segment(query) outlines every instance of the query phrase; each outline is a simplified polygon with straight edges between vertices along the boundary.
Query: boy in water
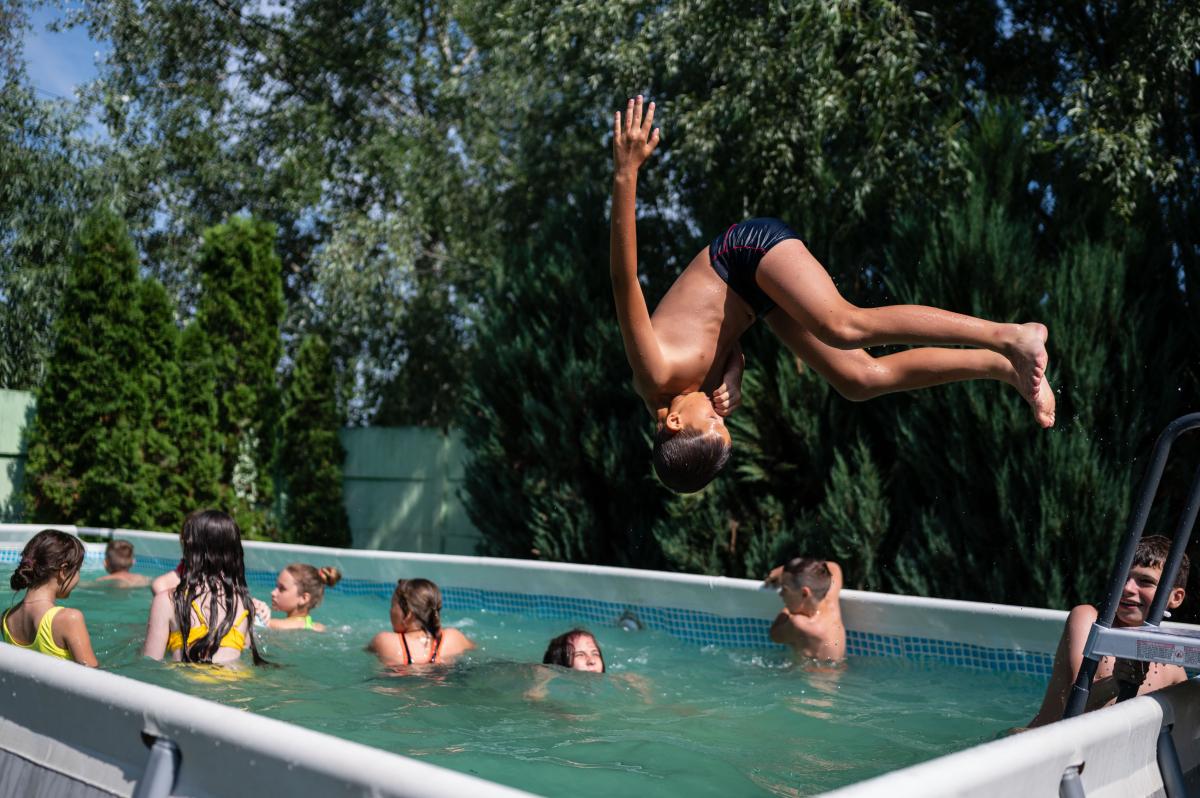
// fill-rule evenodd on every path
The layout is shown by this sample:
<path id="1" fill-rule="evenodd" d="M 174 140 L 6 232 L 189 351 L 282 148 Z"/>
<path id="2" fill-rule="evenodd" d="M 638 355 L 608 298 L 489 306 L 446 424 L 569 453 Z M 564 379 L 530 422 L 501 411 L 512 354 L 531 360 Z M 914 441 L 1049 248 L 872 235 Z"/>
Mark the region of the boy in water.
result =
<path id="1" fill-rule="evenodd" d="M 126 540 L 114 539 L 107 543 L 105 552 L 104 565 L 107 574 L 99 578 L 98 582 L 110 583 L 116 586 L 126 588 L 144 587 L 150 584 L 150 579 L 143 575 L 134 574 L 130 571 L 135 562 L 133 544 Z"/>
<path id="2" fill-rule="evenodd" d="M 777 589 L 784 606 L 770 627 L 770 639 L 775 642 L 790 645 L 798 658 L 826 662 L 839 662 L 845 659 L 845 631 L 840 612 L 839 594 L 843 584 L 842 572 L 838 563 L 805 557 L 799 557 L 773 569 L 763 584 Z"/>
<path id="3" fill-rule="evenodd" d="M 1037 422 L 1044 428 L 1054 424 L 1055 398 L 1045 377 L 1047 329 L 1039 323 L 999 324 L 930 307 L 906 305 L 859 309 L 842 298 L 826 272 L 795 233 L 777 219 L 753 219 L 731 226 L 693 259 L 650 315 L 637 274 L 636 187 L 638 170 L 659 143 L 659 130 L 652 127 L 655 106 L 639 96 L 615 115 L 613 147 L 615 168 L 611 217 L 610 268 L 618 319 L 635 388 L 657 422 L 653 464 L 660 479 L 676 492 L 694 492 L 705 486 L 725 464 L 731 452 L 731 440 L 723 419 L 739 405 L 743 359 L 738 339 L 760 317 L 800 360 L 809 364 L 840 393 L 853 401 L 962 380 L 991 379 L 1014 385 L 1031 406 Z M 887 344 L 946 344 L 976 347 L 971 349 L 926 346 L 879 357 L 870 356 L 863 348 Z"/>
<path id="4" fill-rule="evenodd" d="M 1028 726 L 1038 727 L 1061 719 L 1069 696 L 1082 664 L 1086 641 L 1099 613 L 1093 605 L 1078 605 L 1070 611 L 1055 657 L 1051 678 L 1040 709 Z M 1143 537 L 1137 547 L 1134 558 L 1114 620 L 1114 628 L 1141 627 L 1157 591 L 1171 542 L 1167 537 L 1154 535 Z M 1115 659 L 1107 656 L 1101 659 L 1095 675 L 1086 710 L 1089 711 L 1113 703 L 1122 681 L 1138 684 L 1140 695 L 1187 680 L 1187 672 L 1180 666 Z M 1176 609 L 1184 599 L 1189 566 L 1188 557 L 1184 555 L 1167 603 L 1167 609 Z"/>

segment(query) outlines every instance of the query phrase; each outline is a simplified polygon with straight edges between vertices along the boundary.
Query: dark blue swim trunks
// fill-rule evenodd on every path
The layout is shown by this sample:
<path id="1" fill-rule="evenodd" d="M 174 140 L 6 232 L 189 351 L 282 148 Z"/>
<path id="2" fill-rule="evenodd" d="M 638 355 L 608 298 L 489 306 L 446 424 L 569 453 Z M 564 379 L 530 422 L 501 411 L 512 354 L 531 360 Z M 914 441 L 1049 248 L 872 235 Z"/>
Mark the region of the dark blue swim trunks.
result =
<path id="1" fill-rule="evenodd" d="M 709 248 L 710 261 L 714 270 L 729 287 L 750 305 L 760 319 L 776 305 L 756 283 L 756 271 L 763 256 L 778 243 L 791 239 L 802 240 L 793 230 L 780 220 L 773 218 L 754 218 L 732 226 L 712 241 Z"/>

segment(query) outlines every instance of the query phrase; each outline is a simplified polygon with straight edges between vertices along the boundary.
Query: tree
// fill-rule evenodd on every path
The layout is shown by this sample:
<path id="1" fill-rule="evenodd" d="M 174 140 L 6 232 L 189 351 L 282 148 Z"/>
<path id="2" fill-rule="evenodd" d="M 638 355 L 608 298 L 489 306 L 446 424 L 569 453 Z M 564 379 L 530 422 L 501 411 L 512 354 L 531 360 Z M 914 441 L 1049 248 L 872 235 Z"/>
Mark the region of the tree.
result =
<path id="1" fill-rule="evenodd" d="M 9 2 L 0 7 L 0 387 L 32 390 L 42 383 L 53 343 L 51 335 L 67 278 L 67 260 L 87 210 L 109 194 L 99 166 L 102 148 L 84 136 L 86 109 L 61 100 L 39 100 L 25 70 L 20 45 L 29 24 L 24 4 Z"/>
<path id="2" fill-rule="evenodd" d="M 221 492 L 222 462 L 220 448 L 221 439 L 218 430 L 218 412 L 216 368 L 209 343 L 199 324 L 193 320 L 182 332 L 179 349 L 179 370 L 181 374 L 178 411 L 175 417 L 174 438 L 178 443 L 178 474 L 182 495 L 178 512 L 217 506 Z"/>
<path id="3" fill-rule="evenodd" d="M 342 470 L 345 454 L 337 435 L 342 423 L 337 406 L 335 373 L 330 349 L 319 334 L 309 334 L 301 344 L 284 397 L 285 410 L 281 424 L 282 438 L 280 445 L 279 467 L 286 489 L 283 524 L 286 539 L 293 542 L 325 546 L 348 547 L 352 541 L 343 499 Z"/>
<path id="4" fill-rule="evenodd" d="M 574 225 L 547 223 L 540 239 L 512 245 L 493 291 L 494 302 L 479 320 L 478 348 L 463 409 L 463 436 L 472 456 L 465 469 L 463 489 L 468 515 L 483 534 L 487 554 L 646 566 L 660 562 L 658 547 L 649 533 L 647 510 L 654 510 L 657 488 L 647 477 L 649 419 L 637 398 L 628 390 L 618 331 L 608 318 L 609 293 L 600 194 L 579 192 L 579 217 L 574 208 L 555 208 L 552 218 L 572 219 Z M 566 229 L 572 230 L 570 245 L 557 238 Z"/>
<path id="5" fill-rule="evenodd" d="M 179 426 L 181 378 L 179 355 L 180 332 L 176 324 L 173 305 L 161 283 L 151 277 L 138 283 L 138 300 L 142 331 L 134 357 L 138 369 L 128 377 L 142 382 L 141 391 L 148 399 L 147 414 L 140 432 L 143 437 L 142 452 L 151 489 L 147 510 L 154 529 L 176 530 L 182 519 L 188 491 L 181 472 L 180 455 L 181 447 L 193 445 L 193 441 L 176 436 Z"/>
<path id="6" fill-rule="evenodd" d="M 279 275 L 279 260 L 274 251 L 274 226 L 246 217 L 236 217 L 227 223 L 207 229 L 198 267 L 202 281 L 196 320 L 211 352 L 216 383 L 218 451 L 221 457 L 221 479 L 224 501 L 228 502 L 243 531 L 252 535 L 268 534 L 274 527 L 269 514 L 275 492 L 272 480 L 275 438 L 281 410 L 276 371 L 281 353 L 280 328 L 284 305 Z"/>
<path id="7" fill-rule="evenodd" d="M 145 527 L 153 524 L 152 498 L 156 488 L 152 468 L 147 466 L 143 445 L 150 407 L 137 358 L 143 336 L 136 256 L 122 219 L 103 207 L 90 214 L 82 226 L 70 263 L 62 310 L 53 328 L 54 347 L 44 382 L 37 391 L 37 415 L 30 433 L 27 471 L 28 507 L 35 522 Z"/>

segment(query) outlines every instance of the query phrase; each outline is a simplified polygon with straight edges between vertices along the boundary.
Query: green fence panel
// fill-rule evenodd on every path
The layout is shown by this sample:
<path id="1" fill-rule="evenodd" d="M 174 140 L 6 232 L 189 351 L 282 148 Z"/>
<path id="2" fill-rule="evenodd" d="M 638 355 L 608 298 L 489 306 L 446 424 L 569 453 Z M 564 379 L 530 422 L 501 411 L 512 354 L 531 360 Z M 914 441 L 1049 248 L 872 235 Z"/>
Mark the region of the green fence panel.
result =
<path id="1" fill-rule="evenodd" d="M 466 452 L 459 435 L 426 428 L 344 428 L 339 435 L 347 454 L 343 469 L 344 499 L 355 547 L 429 553 L 474 554 L 481 536 L 472 526 L 458 497 Z M 24 472 L 26 431 L 34 415 L 35 404 L 32 392 L 0 390 L 0 521 L 20 522 L 25 520 L 21 503 L 21 489 Z"/>

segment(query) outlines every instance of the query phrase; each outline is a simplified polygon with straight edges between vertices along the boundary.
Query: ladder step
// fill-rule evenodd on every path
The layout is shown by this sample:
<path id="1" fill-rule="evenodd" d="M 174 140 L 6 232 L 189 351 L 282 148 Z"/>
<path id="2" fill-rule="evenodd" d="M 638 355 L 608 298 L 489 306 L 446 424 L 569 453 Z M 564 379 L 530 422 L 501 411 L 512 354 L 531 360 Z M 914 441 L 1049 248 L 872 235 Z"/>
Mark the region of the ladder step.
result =
<path id="1" fill-rule="evenodd" d="M 1110 656 L 1137 661 L 1170 664 L 1191 668 L 1200 668 L 1200 629 L 1162 628 L 1149 625 L 1135 628 L 1106 628 L 1097 624 L 1093 627 L 1091 637 L 1093 643 L 1090 651 L 1097 656 Z"/>

